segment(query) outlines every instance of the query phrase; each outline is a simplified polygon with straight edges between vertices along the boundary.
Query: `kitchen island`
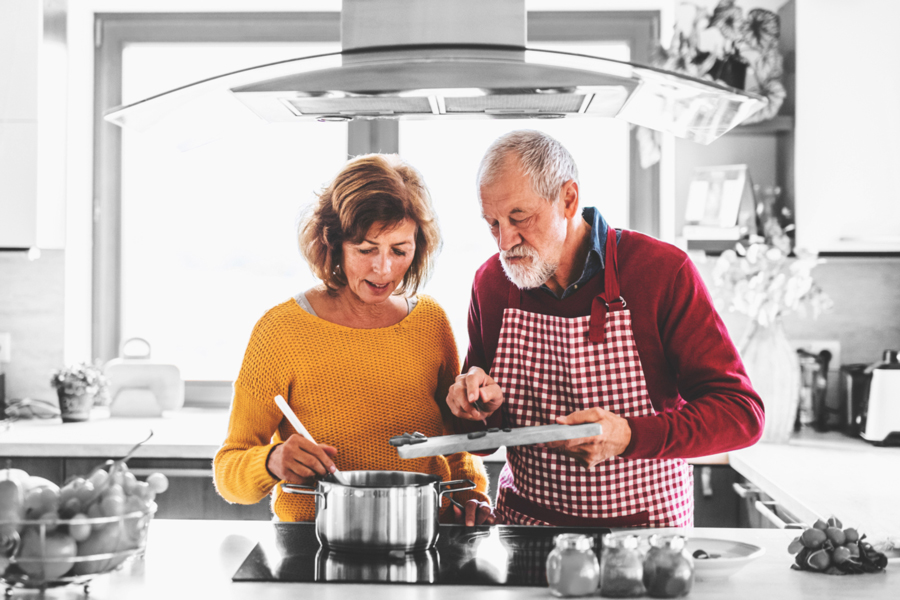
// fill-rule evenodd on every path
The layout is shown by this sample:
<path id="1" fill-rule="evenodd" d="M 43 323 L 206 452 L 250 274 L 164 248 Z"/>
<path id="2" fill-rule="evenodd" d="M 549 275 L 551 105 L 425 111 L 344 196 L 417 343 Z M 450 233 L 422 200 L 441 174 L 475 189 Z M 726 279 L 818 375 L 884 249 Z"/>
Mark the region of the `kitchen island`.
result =
<path id="1" fill-rule="evenodd" d="M 497 600 L 552 597 L 547 588 L 525 587 L 323 583 L 231 582 L 232 576 L 259 540 L 271 535 L 272 523 L 239 521 L 156 520 L 151 523 L 146 554 L 113 574 L 100 577 L 91 584 L 89 597 L 98 600 L 126 599 L 193 598 L 272 600 L 306 598 L 321 600 L 348 598 L 396 600 L 411 599 L 489 598 Z M 864 598 L 868 600 L 895 599 L 900 588 L 900 564 L 893 558 L 884 573 L 852 576 L 832 576 L 791 570 L 792 557 L 785 549 L 796 532 L 764 529 L 686 529 L 687 536 L 737 540 L 763 547 L 766 553 L 728 579 L 713 581 L 696 581 L 688 598 L 793 600 L 799 598 L 835 599 Z M 85 597 L 81 587 L 70 586 L 49 591 L 47 597 L 71 600 Z"/>

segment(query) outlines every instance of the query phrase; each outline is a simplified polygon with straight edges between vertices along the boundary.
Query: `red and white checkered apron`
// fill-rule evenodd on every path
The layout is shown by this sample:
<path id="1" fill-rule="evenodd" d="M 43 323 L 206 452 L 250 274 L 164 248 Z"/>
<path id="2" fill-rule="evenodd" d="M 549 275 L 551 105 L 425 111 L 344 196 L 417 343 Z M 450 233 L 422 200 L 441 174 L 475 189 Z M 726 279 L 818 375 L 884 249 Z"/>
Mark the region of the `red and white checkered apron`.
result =
<path id="1" fill-rule="evenodd" d="M 554 424 L 557 417 L 597 406 L 622 416 L 648 416 L 656 414 L 647 390 L 638 352 L 632 335 L 631 316 L 619 294 L 615 231 L 610 227 L 606 245 L 605 291 L 594 299 L 590 317 L 567 318 L 530 313 L 520 309 L 521 290 L 512 286 L 491 374 L 504 393 L 506 418 L 511 427 Z M 570 457 L 549 449 L 532 446 L 508 447 L 507 463 L 500 476 L 496 513 L 501 523 L 531 525 L 631 526 L 684 527 L 693 525 L 693 470 L 684 460 L 632 459 L 614 457 L 589 470 Z"/>

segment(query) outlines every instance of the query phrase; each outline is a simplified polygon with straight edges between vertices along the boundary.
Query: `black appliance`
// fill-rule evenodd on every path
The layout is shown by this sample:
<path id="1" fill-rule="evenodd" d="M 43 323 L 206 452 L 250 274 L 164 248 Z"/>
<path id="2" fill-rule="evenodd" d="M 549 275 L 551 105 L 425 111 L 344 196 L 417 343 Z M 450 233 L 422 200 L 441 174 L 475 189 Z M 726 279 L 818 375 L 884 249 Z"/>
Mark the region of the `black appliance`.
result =
<path id="1" fill-rule="evenodd" d="M 233 581 L 382 583 L 469 585 L 547 586 L 545 565 L 556 535 L 563 533 L 583 533 L 594 538 L 596 551 L 599 557 L 602 535 L 611 531 L 605 528 L 514 526 L 501 525 L 468 527 L 457 525 L 440 525 L 438 541 L 432 550 L 414 553 L 374 551 L 363 553 L 334 552 L 320 546 L 316 536 L 314 523 L 274 523 L 270 535 L 259 541 L 232 577 Z"/>

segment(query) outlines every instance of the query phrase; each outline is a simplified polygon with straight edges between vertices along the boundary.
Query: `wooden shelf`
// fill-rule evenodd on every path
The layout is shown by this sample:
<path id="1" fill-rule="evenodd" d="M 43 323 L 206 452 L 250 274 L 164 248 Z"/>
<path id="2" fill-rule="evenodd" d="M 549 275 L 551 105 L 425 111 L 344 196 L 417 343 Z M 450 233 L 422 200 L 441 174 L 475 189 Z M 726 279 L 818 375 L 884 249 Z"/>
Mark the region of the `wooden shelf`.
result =
<path id="1" fill-rule="evenodd" d="M 734 128 L 729 134 L 732 135 L 761 135 L 777 133 L 784 133 L 793 131 L 794 127 L 794 116 L 777 116 L 772 119 L 765 121 L 748 125 L 740 125 Z"/>

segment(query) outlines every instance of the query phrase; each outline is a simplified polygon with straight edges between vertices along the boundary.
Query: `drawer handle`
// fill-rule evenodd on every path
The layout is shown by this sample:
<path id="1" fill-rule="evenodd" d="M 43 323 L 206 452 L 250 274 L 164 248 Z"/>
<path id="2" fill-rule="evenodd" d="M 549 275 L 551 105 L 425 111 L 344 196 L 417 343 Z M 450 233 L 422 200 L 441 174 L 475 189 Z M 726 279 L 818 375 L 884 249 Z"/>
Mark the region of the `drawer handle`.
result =
<path id="1" fill-rule="evenodd" d="M 761 516 L 773 524 L 779 529 L 804 529 L 805 527 L 803 523 L 787 522 L 783 520 L 765 503 L 757 499 L 754 503 L 754 507 Z"/>
<path id="2" fill-rule="evenodd" d="M 136 476 L 144 477 L 154 473 L 160 473 L 168 477 L 194 477 L 213 478 L 213 473 L 212 469 L 193 468 L 130 468 L 129 470 Z"/>
<path id="3" fill-rule="evenodd" d="M 760 490 L 754 486 L 745 485 L 740 483 L 733 483 L 732 486 L 736 494 L 742 499 L 746 499 L 752 496 L 754 498 L 758 496 L 760 492 Z"/>

